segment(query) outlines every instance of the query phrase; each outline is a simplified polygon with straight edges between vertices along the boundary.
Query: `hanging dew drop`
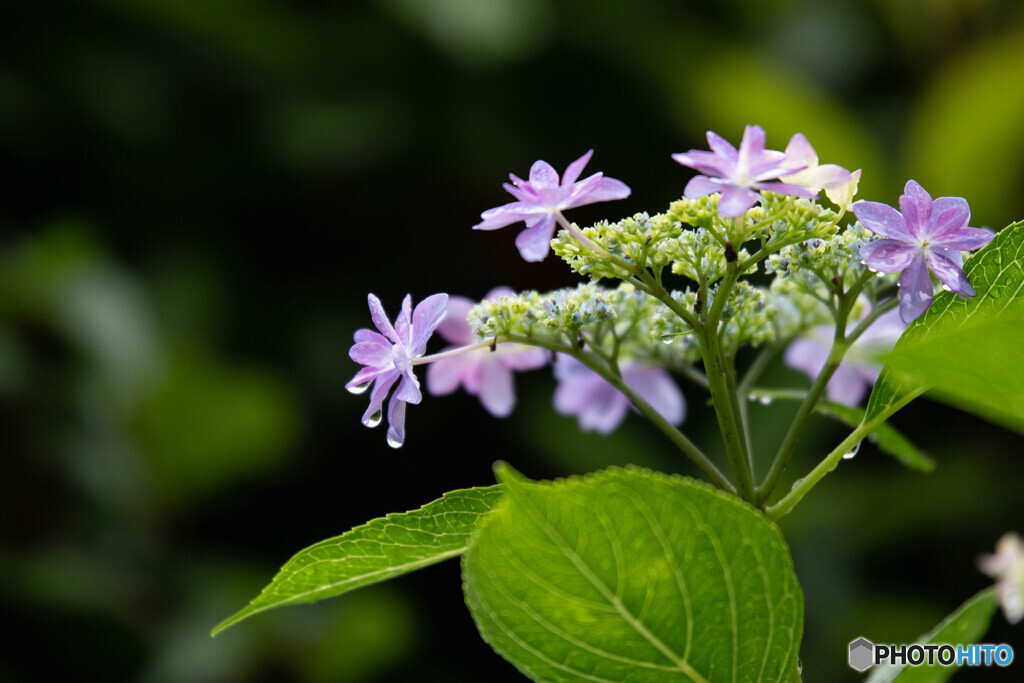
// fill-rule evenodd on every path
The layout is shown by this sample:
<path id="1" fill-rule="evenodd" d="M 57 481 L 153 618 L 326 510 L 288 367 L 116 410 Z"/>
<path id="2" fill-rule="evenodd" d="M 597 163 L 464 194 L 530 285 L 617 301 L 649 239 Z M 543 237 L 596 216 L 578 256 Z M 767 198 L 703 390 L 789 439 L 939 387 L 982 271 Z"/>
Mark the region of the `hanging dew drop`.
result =
<path id="1" fill-rule="evenodd" d="M 358 395 L 364 393 L 372 385 L 372 381 L 365 382 L 347 387 L 347 390 L 354 395 Z"/>
<path id="2" fill-rule="evenodd" d="M 875 273 L 877 278 L 884 278 L 887 274 L 887 273 L 879 271 Z"/>
<path id="3" fill-rule="evenodd" d="M 798 479 L 793 483 L 792 488 L 795 489 L 799 487 L 802 483 L 803 479 L 801 478 L 802 479 Z"/>
<path id="4" fill-rule="evenodd" d="M 389 433 L 387 437 L 387 442 L 389 446 L 395 449 L 401 448 L 404 442 L 399 440 L 393 436 Z"/>
<path id="5" fill-rule="evenodd" d="M 861 442 L 858 442 L 847 452 L 843 455 L 843 460 L 850 460 L 854 458 L 857 454 L 859 450 Z"/>
<path id="6" fill-rule="evenodd" d="M 676 336 L 671 334 L 666 334 L 661 336 L 662 343 L 667 344 L 671 344 Z"/>
<path id="7" fill-rule="evenodd" d="M 367 418 L 365 419 L 364 424 L 367 427 L 372 428 L 376 427 L 381 423 L 382 419 L 382 411 L 378 410 Z"/>
<path id="8" fill-rule="evenodd" d="M 764 394 L 760 396 L 758 400 L 760 404 L 765 406 L 769 405 L 773 402 L 773 398 L 769 395 Z"/>

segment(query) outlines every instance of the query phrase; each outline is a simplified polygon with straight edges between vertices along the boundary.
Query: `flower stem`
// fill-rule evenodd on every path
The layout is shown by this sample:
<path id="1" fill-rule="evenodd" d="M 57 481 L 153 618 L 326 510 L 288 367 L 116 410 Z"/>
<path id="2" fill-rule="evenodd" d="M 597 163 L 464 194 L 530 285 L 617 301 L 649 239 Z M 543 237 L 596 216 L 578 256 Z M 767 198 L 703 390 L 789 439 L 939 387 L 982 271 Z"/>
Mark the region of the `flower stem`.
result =
<path id="1" fill-rule="evenodd" d="M 789 513 L 818 482 L 837 467 L 844 455 L 848 453 L 861 441 L 892 415 L 922 393 L 925 389 L 918 389 L 909 394 L 870 421 L 861 424 L 814 468 L 804 477 L 796 482 L 790 492 L 774 505 L 765 508 L 765 512 L 772 520 L 776 520 Z"/>
<path id="2" fill-rule="evenodd" d="M 480 341 L 480 342 L 470 345 L 453 349 L 439 353 L 410 359 L 410 364 L 414 366 L 429 363 L 476 350 L 496 346 L 497 338 Z"/>
<path id="3" fill-rule="evenodd" d="M 573 346 L 547 342 L 517 335 L 508 335 L 504 340 L 535 346 L 570 355 L 598 374 L 627 397 L 645 417 L 653 423 L 708 476 L 717 487 L 735 495 L 736 489 L 723 474 L 693 442 L 659 413 L 615 372 L 595 354 L 584 352 Z"/>
<path id="4" fill-rule="evenodd" d="M 815 407 L 822 396 L 828 384 L 851 345 L 878 317 L 894 307 L 898 302 L 894 299 L 877 306 L 847 335 L 845 331 L 848 318 L 858 295 L 872 275 L 866 271 L 843 296 L 836 311 L 836 330 L 834 340 L 825 364 L 809 390 L 796 415 L 763 482 L 757 489 L 757 503 L 762 506 L 770 497 L 794 452 L 798 441 L 804 430 Z"/>

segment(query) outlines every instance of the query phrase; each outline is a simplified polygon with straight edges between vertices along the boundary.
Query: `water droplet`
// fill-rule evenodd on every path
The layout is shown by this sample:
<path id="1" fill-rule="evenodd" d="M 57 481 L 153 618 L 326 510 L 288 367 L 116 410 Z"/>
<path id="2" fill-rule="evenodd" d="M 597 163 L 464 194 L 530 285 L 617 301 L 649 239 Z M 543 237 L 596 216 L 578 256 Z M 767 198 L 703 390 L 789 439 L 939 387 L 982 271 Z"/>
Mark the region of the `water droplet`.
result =
<path id="1" fill-rule="evenodd" d="M 378 410 L 363 421 L 364 426 L 371 428 L 377 427 L 381 423 L 382 419 L 382 411 Z"/>
<path id="2" fill-rule="evenodd" d="M 662 343 L 667 344 L 671 344 L 675 337 L 675 335 L 670 334 L 666 334 L 661 336 Z"/>
<path id="3" fill-rule="evenodd" d="M 887 273 L 879 271 L 875 273 L 877 278 L 884 278 L 887 274 Z"/>
<path id="4" fill-rule="evenodd" d="M 802 660 L 798 658 L 797 657 L 796 664 L 797 672 L 801 674 L 802 674 L 803 668 Z"/>
<path id="5" fill-rule="evenodd" d="M 801 478 L 802 479 L 798 479 L 793 483 L 792 488 L 795 489 L 799 487 L 802 483 L 803 479 Z"/>
<path id="6" fill-rule="evenodd" d="M 357 395 L 364 393 L 372 385 L 372 380 L 370 381 L 354 385 L 348 386 L 347 389 L 350 393 Z"/>
<path id="7" fill-rule="evenodd" d="M 387 437 L 387 442 L 389 446 L 395 449 L 402 447 L 404 442 L 399 440 L 393 436 L 389 433 Z"/>
<path id="8" fill-rule="evenodd" d="M 860 446 L 860 442 L 858 442 L 847 452 L 843 456 L 843 460 L 849 460 L 854 458 L 857 454 L 859 450 Z"/>
<path id="9" fill-rule="evenodd" d="M 758 400 L 760 404 L 765 406 L 769 405 L 773 402 L 773 398 L 769 395 L 761 395 Z"/>
<path id="10" fill-rule="evenodd" d="M 944 284 L 943 283 L 942 288 L 943 290 L 947 292 L 951 292 L 952 291 L 950 287 L 948 285 Z"/>

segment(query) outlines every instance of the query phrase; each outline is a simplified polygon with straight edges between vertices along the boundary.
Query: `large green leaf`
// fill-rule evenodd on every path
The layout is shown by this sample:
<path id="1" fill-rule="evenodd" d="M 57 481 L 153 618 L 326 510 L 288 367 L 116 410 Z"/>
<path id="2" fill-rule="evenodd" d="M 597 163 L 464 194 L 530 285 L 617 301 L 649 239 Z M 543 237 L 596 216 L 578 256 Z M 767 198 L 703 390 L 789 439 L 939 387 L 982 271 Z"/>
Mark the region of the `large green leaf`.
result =
<path id="1" fill-rule="evenodd" d="M 257 613 L 279 606 L 312 602 L 341 594 L 356 588 L 417 570 L 464 553 L 479 521 L 492 510 L 502 494 L 500 486 L 453 491 L 415 511 L 392 514 L 355 528 L 337 537 L 325 540 L 301 551 L 288 561 L 269 585 L 247 606 L 217 626 L 213 631 L 214 635 L 232 625 Z"/>
<path id="2" fill-rule="evenodd" d="M 479 531 L 462 563 L 468 604 L 483 638 L 532 680 L 554 682 L 785 681 L 795 661 L 802 633 L 803 599 L 783 536 L 768 519 L 736 498 L 689 479 L 656 474 L 636 468 L 607 470 L 596 474 L 553 482 L 529 483 L 506 467 L 497 469 L 507 494 Z"/>
<path id="3" fill-rule="evenodd" d="M 897 344 L 877 381 L 868 403 L 865 421 L 884 419 L 925 387 L 937 387 L 939 397 L 1024 432 L 1024 376 L 1018 337 L 1010 336 L 1021 330 L 1024 313 L 1024 221 L 1007 227 L 985 248 L 966 261 L 964 271 L 979 295 L 965 300 L 950 292 L 940 292 L 928 311 L 910 325 Z"/>
<path id="4" fill-rule="evenodd" d="M 994 589 L 990 587 L 981 591 L 964 603 L 931 631 L 920 638 L 917 644 L 972 644 L 978 642 L 987 630 L 997 606 Z M 912 667 L 884 665 L 873 670 L 864 683 L 943 683 L 960 667 L 924 666 Z"/>

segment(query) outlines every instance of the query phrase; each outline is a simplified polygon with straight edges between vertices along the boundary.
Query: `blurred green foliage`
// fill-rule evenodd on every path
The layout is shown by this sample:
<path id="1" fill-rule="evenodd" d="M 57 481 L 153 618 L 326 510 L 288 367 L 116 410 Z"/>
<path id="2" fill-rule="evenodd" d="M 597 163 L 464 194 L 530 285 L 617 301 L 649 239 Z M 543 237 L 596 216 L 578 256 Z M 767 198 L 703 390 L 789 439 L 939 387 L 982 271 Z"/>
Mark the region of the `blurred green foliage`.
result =
<path id="1" fill-rule="evenodd" d="M 548 411 L 552 381 L 539 373 L 521 379 L 521 410 L 507 422 L 492 420 L 466 396 L 426 401 L 409 412 L 409 443 L 397 454 L 357 422 L 364 405 L 341 389 L 356 367 L 344 356 L 352 331 L 368 323 L 364 295 L 373 290 L 392 311 L 405 293 L 482 295 L 495 284 L 542 289 L 572 282 L 560 263 L 523 264 L 512 246 L 513 233 L 471 233 L 480 211 L 505 201 L 500 182 L 541 157 L 560 167 L 594 146 L 594 167 L 633 186 L 630 200 L 572 214 L 579 223 L 668 206 L 690 176 L 667 155 L 701 145 L 708 127 L 735 141 L 746 123 L 760 123 L 777 149 L 797 130 L 807 133 L 823 160 L 865 170 L 860 196 L 893 203 L 910 176 L 936 195 L 966 196 L 974 211 L 973 225 L 999 228 L 1024 215 L 1023 6 L 1013 0 L 754 1 L 380 0 L 373 2 L 47 0 L 0 6 L 0 159 L 7 171 L 0 212 L 0 613 L 20 631 L 0 645 L 0 679 L 17 681 L 53 677 L 156 681 L 313 680 L 521 680 L 478 639 L 460 598 L 457 568 L 445 566 L 332 603 L 269 614 L 210 642 L 208 629 L 256 592 L 294 550 L 388 512 L 414 508 L 450 489 L 491 483 L 490 464 L 503 457 L 536 479 L 631 462 L 693 473 L 635 417 L 610 439 L 576 435 L 574 423 Z M 891 642 L 911 641 L 988 582 L 972 564 L 1006 529 L 1020 526 L 1021 437 L 942 406 L 921 401 L 897 416 L 896 425 L 939 462 L 934 474 L 910 473 L 866 445 L 783 523 L 808 602 L 803 657 L 806 680 L 851 680 L 844 647 L 857 634 Z M 775 448 L 793 405 L 751 406 L 759 463 Z M 842 429 L 822 417 L 800 445 L 793 477 L 839 441 Z M 712 418 L 700 392 L 684 384 L 690 406 L 687 434 L 714 449 Z M 806 379 L 775 366 L 765 379 L 800 388 Z M 1020 641 L 997 617 L 991 641 Z"/>

